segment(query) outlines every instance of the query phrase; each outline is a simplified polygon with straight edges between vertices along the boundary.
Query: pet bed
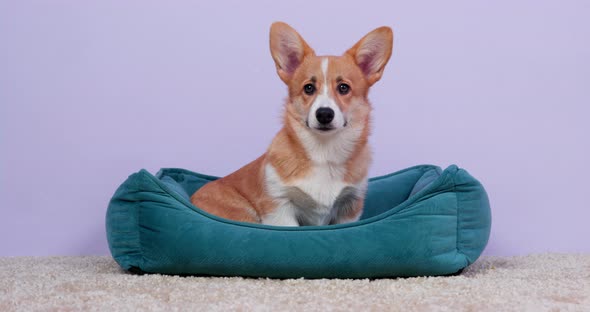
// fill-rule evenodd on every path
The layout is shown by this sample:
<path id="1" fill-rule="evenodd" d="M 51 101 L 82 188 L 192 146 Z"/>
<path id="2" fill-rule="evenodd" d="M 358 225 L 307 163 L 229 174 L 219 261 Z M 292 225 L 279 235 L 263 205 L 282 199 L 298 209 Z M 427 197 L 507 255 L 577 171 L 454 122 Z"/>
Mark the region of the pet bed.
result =
<path id="1" fill-rule="evenodd" d="M 467 172 L 453 165 L 443 171 L 437 166 L 421 165 L 387 175 L 370 179 L 363 214 L 359 221 L 346 224 L 321 226 L 283 227 L 237 222 L 218 217 L 203 211 L 191 204 L 189 196 L 206 183 L 218 178 L 181 169 L 162 169 L 155 176 L 144 170 L 131 175 L 116 191 L 108 207 L 106 218 L 106 230 L 110 251 L 118 264 L 129 272 L 209 276 L 235 276 L 281 278 L 370 278 L 447 275 L 457 273 L 477 259 L 488 242 L 491 220 L 488 198 L 483 186 Z"/>

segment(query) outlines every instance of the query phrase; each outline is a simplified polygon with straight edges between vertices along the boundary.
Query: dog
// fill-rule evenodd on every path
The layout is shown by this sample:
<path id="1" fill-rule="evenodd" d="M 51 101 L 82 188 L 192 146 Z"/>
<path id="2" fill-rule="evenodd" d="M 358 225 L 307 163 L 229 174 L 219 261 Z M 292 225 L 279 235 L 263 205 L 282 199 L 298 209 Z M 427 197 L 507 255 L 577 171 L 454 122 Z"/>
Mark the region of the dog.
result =
<path id="1" fill-rule="evenodd" d="M 368 99 L 369 88 L 380 79 L 392 52 L 393 42 L 393 33 L 390 27 L 381 27 L 371 31 L 341 56 L 317 56 L 296 30 L 282 22 L 274 22 L 270 29 L 270 49 L 278 75 L 288 88 L 282 128 L 273 139 L 266 153 L 240 169 L 227 176 L 206 184 L 191 196 L 191 202 L 196 206 L 214 215 L 238 221 L 280 226 L 330 225 L 357 221 L 362 213 L 371 155 L 368 139 L 371 123 L 370 114 L 372 109 Z"/>

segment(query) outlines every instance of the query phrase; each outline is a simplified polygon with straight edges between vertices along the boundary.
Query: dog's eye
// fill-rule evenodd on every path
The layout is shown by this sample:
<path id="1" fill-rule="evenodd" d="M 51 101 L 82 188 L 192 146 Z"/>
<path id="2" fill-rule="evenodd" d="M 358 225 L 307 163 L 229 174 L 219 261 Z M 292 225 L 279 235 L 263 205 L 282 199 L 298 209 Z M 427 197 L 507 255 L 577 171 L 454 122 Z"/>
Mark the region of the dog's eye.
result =
<path id="1" fill-rule="evenodd" d="M 338 91 L 341 95 L 345 95 L 349 93 L 350 89 L 350 86 L 348 84 L 342 83 L 338 85 Z"/>
<path id="2" fill-rule="evenodd" d="M 316 89 L 314 85 L 312 84 L 306 84 L 304 87 L 304 92 L 308 95 L 313 95 L 313 93 L 314 93 Z"/>

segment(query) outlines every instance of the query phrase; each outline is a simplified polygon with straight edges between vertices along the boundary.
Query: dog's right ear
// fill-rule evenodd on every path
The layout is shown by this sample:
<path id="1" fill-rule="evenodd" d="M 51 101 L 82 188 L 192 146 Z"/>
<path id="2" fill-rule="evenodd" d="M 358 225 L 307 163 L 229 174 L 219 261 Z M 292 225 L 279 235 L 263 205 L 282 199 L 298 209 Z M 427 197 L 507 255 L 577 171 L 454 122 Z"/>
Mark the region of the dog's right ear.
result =
<path id="1" fill-rule="evenodd" d="M 296 69 L 300 66 L 306 56 L 311 55 L 315 55 L 315 53 L 297 32 L 287 24 L 282 22 L 276 22 L 271 25 L 270 32 L 270 50 L 276 66 L 279 77 L 286 83 L 288 83 Z"/>

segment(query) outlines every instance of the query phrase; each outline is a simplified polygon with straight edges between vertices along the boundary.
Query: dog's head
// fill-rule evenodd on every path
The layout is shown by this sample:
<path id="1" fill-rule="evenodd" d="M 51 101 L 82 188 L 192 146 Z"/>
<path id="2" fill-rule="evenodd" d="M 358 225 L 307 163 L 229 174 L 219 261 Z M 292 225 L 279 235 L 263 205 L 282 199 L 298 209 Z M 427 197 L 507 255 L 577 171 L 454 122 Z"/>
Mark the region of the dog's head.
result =
<path id="1" fill-rule="evenodd" d="M 326 135 L 339 132 L 339 130 L 360 123 L 368 123 L 368 118 L 371 107 L 367 98 L 369 88 L 382 77 L 384 68 L 392 53 L 393 37 L 392 30 L 388 27 L 381 27 L 374 30 L 365 36 L 341 56 L 316 56 L 314 51 L 293 28 L 283 22 L 277 22 L 271 25 L 270 34 L 270 47 L 279 77 L 288 86 L 289 94 L 287 104 L 287 117 L 297 122 L 310 131 L 319 135 Z"/>

